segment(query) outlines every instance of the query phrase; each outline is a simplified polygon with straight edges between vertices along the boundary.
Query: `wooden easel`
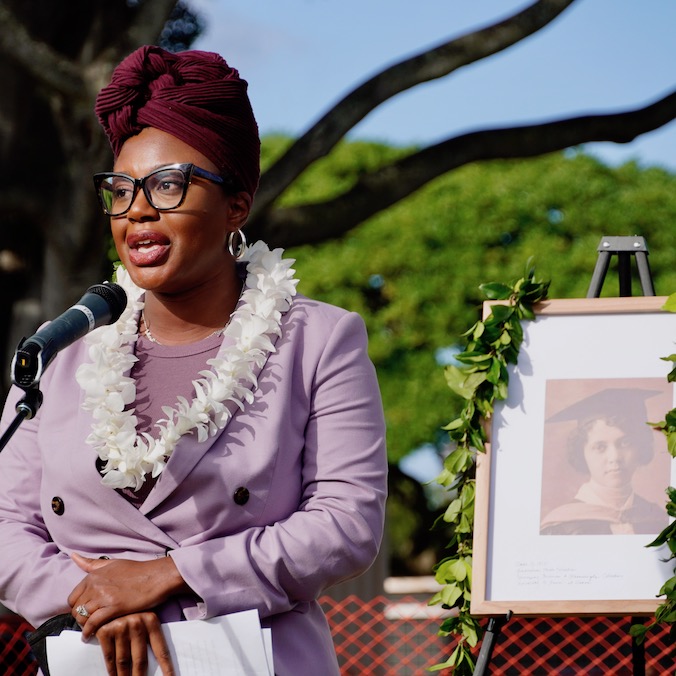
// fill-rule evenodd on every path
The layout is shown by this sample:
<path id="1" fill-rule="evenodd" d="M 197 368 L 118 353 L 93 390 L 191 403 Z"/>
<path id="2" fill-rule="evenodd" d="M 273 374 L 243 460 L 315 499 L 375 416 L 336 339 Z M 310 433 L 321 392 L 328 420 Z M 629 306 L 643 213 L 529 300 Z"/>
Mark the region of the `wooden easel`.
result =
<path id="1" fill-rule="evenodd" d="M 648 250 L 644 238 L 636 236 L 634 237 L 603 237 L 598 247 L 598 258 L 587 295 L 588 298 L 599 297 L 602 288 L 612 255 L 617 255 L 618 261 L 619 293 L 620 297 L 627 297 L 632 295 L 631 255 L 635 259 L 643 296 L 654 296 L 655 292 L 648 260 Z M 645 651 L 643 643 L 639 644 L 632 637 L 632 660 L 633 676 L 645 676 Z M 644 618 L 632 618 L 632 624 L 645 622 Z"/>
<path id="2" fill-rule="evenodd" d="M 643 296 L 655 296 L 653 282 L 648 260 L 648 249 L 644 238 L 637 236 L 604 236 L 597 249 L 598 257 L 587 294 L 587 298 L 599 298 L 612 257 L 616 255 L 618 259 L 619 297 L 628 297 L 632 295 L 632 276 L 631 257 L 635 259 Z M 475 668 L 472 676 L 484 676 L 489 666 L 495 642 L 502 628 L 512 618 L 513 612 L 509 611 L 503 616 L 489 618 Z M 645 652 L 643 644 L 639 644 L 632 637 L 632 676 L 645 676 Z M 644 618 L 632 618 L 632 624 L 645 622 Z"/>
<path id="3" fill-rule="evenodd" d="M 612 256 L 617 254 L 618 262 L 619 292 L 620 297 L 627 297 L 632 295 L 631 282 L 631 256 L 634 256 L 642 288 L 642 296 L 654 296 L 655 294 L 651 273 L 648 261 L 648 250 L 644 238 L 636 236 L 630 237 L 603 237 L 597 249 L 598 257 L 587 294 L 587 298 L 599 297 Z"/>

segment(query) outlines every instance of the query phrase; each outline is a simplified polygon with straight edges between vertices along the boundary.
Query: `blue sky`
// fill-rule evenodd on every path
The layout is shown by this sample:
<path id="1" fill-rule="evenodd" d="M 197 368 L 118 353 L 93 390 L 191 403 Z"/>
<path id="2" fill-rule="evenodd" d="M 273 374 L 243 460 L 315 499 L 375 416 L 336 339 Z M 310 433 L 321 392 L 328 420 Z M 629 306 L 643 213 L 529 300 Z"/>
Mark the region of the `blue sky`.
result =
<path id="1" fill-rule="evenodd" d="M 512 48 L 461 70 L 441 80 L 409 90 L 373 112 L 354 131 L 352 136 L 401 144 L 424 144 L 477 128 L 549 120 L 567 115 L 620 110 L 649 103 L 676 86 L 676 2 L 672 0 L 579 0 L 547 28 Z M 252 101 L 262 134 L 278 131 L 297 135 L 306 129 L 337 100 L 370 75 L 395 62 L 442 41 L 502 18 L 531 3 L 520 0 L 313 0 L 189 0 L 208 22 L 208 29 L 193 47 L 221 53 L 249 82 Z M 612 165 L 632 158 L 644 165 L 659 165 L 676 172 L 676 122 L 626 145 L 595 144 L 586 148 Z"/>

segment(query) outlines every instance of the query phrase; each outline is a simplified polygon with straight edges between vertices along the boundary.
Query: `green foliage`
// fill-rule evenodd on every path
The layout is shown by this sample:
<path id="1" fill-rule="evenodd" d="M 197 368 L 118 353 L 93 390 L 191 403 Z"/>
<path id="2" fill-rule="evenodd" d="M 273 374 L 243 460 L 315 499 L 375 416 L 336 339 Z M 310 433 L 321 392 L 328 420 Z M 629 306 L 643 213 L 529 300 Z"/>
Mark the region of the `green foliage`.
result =
<path id="1" fill-rule="evenodd" d="M 671 641 L 676 641 L 676 566 L 673 576 L 667 580 L 658 593 L 659 598 L 663 596 L 664 600 L 657 609 L 652 621 L 644 625 L 638 624 L 631 626 L 630 632 L 637 642 L 641 643 L 650 629 L 662 624 L 671 624 L 670 633 Z M 654 423 L 653 427 L 662 431 L 666 436 L 668 450 L 672 457 L 676 457 L 676 407 L 667 413 L 664 421 Z M 666 544 L 670 554 L 666 560 L 676 560 L 676 521 L 672 521 L 647 547 L 661 547 Z M 676 518 L 676 488 L 669 486 L 666 490 L 668 500 L 666 506 L 666 511 L 671 518 Z M 676 294 L 671 294 L 663 307 L 666 311 L 676 312 Z M 676 382 L 676 364 L 668 376 L 668 382 Z M 676 363 L 676 355 L 672 355 L 663 359 Z"/>
<path id="2" fill-rule="evenodd" d="M 485 451 L 485 423 L 492 413 L 495 401 L 505 399 L 507 395 L 508 376 L 507 365 L 516 364 L 523 337 L 522 321 L 534 318 L 533 305 L 547 296 L 549 282 L 536 281 L 531 267 L 522 278 L 512 284 L 493 283 L 480 286 L 486 298 L 495 301 L 488 316 L 474 324 L 464 335 L 466 342 L 465 349 L 455 357 L 461 366 L 450 365 L 446 370 L 448 386 L 466 401 L 460 414 L 445 427 L 456 448 L 446 458 L 443 471 L 436 480 L 455 494 L 442 519 L 453 526 L 454 534 L 447 548 L 451 554 L 437 565 L 434 575 L 443 588 L 431 599 L 430 604 L 441 604 L 446 608 L 457 608 L 458 614 L 442 623 L 441 634 L 457 634 L 458 644 L 450 659 L 436 668 L 452 668 L 457 675 L 470 674 L 474 666 L 471 650 L 476 646 L 481 634 L 479 624 L 470 616 L 476 453 Z"/>
<path id="3" fill-rule="evenodd" d="M 657 293 L 661 288 L 676 288 L 676 269 L 672 267 L 670 254 L 676 247 L 676 177 L 659 169 L 641 169 L 633 163 L 614 170 L 583 154 L 555 154 L 531 160 L 490 162 L 468 166 L 441 177 L 398 204 L 361 225 L 337 241 L 290 249 L 289 254 L 297 259 L 301 293 L 359 312 L 365 318 L 370 338 L 370 353 L 378 371 L 388 427 L 388 452 L 392 464 L 422 444 L 431 442 L 441 446 L 449 440 L 440 428 L 464 404 L 462 395 L 448 388 L 443 368 L 448 353 L 459 349 L 455 338 L 479 316 L 482 297 L 478 287 L 488 279 L 514 279 L 521 275 L 524 261 L 535 257 L 540 274 L 554 281 L 552 297 L 585 297 L 596 261 L 598 244 L 603 235 L 643 235 L 651 248 L 650 262 Z M 287 205 L 322 199 L 355 181 L 360 172 L 380 166 L 407 150 L 369 143 L 346 143 L 305 174 L 283 199 Z M 618 296 L 617 275 L 611 265 L 603 290 L 603 296 Z"/>
<path id="4" fill-rule="evenodd" d="M 158 45 L 163 48 L 173 52 L 177 52 L 189 49 L 192 44 L 204 31 L 206 25 L 203 17 L 197 13 L 184 2 L 180 0 L 172 10 L 168 20 L 159 37 Z"/>
<path id="5" fill-rule="evenodd" d="M 282 135 L 269 135 L 262 141 L 261 150 L 261 173 L 265 172 L 288 148 L 292 143 L 293 139 Z"/>
<path id="6" fill-rule="evenodd" d="M 438 671 L 451 668 L 455 674 L 472 674 L 475 666 L 471 653 L 467 646 L 473 647 L 477 645 L 481 634 L 481 630 L 478 622 L 466 612 L 462 611 L 455 617 L 447 618 L 442 625 L 440 632 L 443 635 L 459 635 L 461 639 L 448 659 L 444 662 L 430 667 L 428 671 Z"/>

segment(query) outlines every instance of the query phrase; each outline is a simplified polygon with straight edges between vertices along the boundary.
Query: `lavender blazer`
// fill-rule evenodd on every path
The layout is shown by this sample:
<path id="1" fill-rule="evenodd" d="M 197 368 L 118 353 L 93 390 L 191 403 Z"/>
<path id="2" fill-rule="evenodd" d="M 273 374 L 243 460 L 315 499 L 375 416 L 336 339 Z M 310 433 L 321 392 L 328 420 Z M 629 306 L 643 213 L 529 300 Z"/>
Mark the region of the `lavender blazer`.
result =
<path id="1" fill-rule="evenodd" d="M 339 673 L 328 625 L 316 600 L 325 588 L 364 571 L 374 560 L 381 540 L 386 492 L 386 458 L 383 414 L 375 372 L 367 356 L 365 328 L 360 316 L 298 295 L 282 323 L 282 335 L 259 374 L 254 402 L 235 414 L 219 435 L 200 444 L 192 434 L 182 438 L 159 480 L 139 511 L 113 490 L 102 486 L 95 464 L 96 454 L 84 441 L 90 430 L 91 414 L 81 410 L 82 392 L 73 375 L 86 357 L 86 345 L 81 340 L 60 353 L 42 378 L 43 406 L 34 420 L 24 421 L 0 457 L 0 600 L 36 626 L 52 615 L 68 611 L 67 596 L 84 575 L 68 558 L 69 552 L 141 560 L 170 555 L 196 596 L 173 599 L 159 610 L 163 620 L 207 618 L 245 609 L 258 609 L 264 625 L 272 627 L 275 670 L 279 676 Z M 9 426 L 22 393 L 14 387 L 5 406 L 0 433 Z"/>

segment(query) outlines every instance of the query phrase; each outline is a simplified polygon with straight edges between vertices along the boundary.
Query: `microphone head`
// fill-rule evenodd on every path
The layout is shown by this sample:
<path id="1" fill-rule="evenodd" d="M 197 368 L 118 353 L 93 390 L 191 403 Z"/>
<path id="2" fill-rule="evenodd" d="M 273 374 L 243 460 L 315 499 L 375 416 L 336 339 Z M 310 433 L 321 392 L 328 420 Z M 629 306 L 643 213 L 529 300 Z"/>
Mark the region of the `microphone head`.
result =
<path id="1" fill-rule="evenodd" d="M 91 286 L 78 303 L 42 328 L 28 340 L 24 339 L 20 342 L 11 365 L 12 383 L 26 390 L 39 384 L 42 374 L 58 352 L 97 327 L 107 324 L 113 324 L 119 319 L 127 304 L 127 296 L 123 288 L 115 283 L 105 283 Z"/>
<path id="2" fill-rule="evenodd" d="M 114 323 L 119 319 L 127 304 L 127 294 L 119 284 L 108 282 L 94 285 L 87 289 L 87 293 L 93 293 L 99 295 L 106 301 L 110 308 L 111 317 L 107 323 L 110 324 Z"/>

